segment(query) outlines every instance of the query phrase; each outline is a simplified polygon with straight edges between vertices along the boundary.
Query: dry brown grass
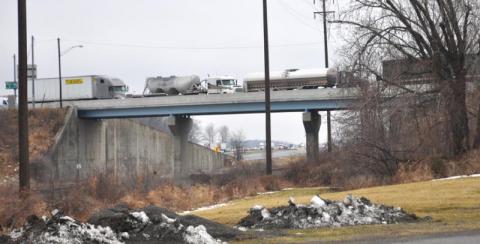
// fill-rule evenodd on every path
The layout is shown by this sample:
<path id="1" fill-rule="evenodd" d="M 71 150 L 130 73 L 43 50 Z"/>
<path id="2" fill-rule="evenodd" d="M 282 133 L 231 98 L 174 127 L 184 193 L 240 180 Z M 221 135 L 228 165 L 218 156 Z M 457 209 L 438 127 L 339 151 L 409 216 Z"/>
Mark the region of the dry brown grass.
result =
<path id="1" fill-rule="evenodd" d="M 66 109 L 35 109 L 29 111 L 29 149 L 31 162 L 34 162 L 41 159 L 49 149 L 54 142 L 54 137 L 63 124 Z M 0 110 L 0 138 L 0 176 L 13 176 L 17 174 L 18 160 L 17 150 L 18 140 L 18 115 L 16 110 Z"/>
<path id="2" fill-rule="evenodd" d="M 31 193 L 21 198 L 18 192 L 18 187 L 15 185 L 4 185 L 0 187 L 0 232 L 7 231 L 13 228 L 21 226 L 30 215 L 34 214 L 38 216 L 48 215 L 48 205 L 40 195 L 36 193 Z"/>
<path id="3" fill-rule="evenodd" d="M 171 209 L 175 211 L 180 211 L 189 210 L 204 206 L 241 198 L 248 196 L 253 196 L 260 192 L 273 191 L 279 190 L 283 188 L 291 186 L 291 184 L 275 176 L 254 176 L 250 177 L 246 177 L 241 180 L 237 179 L 222 186 L 213 184 L 207 185 L 179 186 L 170 182 L 166 182 L 150 191 L 146 193 L 137 190 L 129 193 L 119 200 L 134 208 L 144 207 L 151 204 Z"/>

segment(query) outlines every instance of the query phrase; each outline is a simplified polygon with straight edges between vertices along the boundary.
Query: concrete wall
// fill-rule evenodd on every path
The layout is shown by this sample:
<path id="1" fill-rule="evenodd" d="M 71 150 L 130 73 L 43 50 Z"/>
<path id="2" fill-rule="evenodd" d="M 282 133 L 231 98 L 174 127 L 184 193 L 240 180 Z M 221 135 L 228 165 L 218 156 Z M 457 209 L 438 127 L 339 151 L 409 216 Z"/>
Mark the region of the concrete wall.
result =
<path id="1" fill-rule="evenodd" d="M 76 117 L 76 111 L 70 111 L 65 120 L 65 125 L 57 136 L 56 141 L 51 153 L 53 162 L 52 173 L 58 181 L 82 180 L 100 174 L 108 174 L 123 182 L 134 184 L 140 177 L 144 180 L 153 181 L 169 178 L 184 178 L 193 173 L 209 173 L 221 169 L 224 165 L 224 156 L 208 149 L 188 142 L 187 148 L 182 148 L 186 162 L 179 165 L 175 165 L 174 155 L 176 150 L 173 136 L 139 123 L 133 120 L 125 119 L 99 120 L 81 120 Z"/>

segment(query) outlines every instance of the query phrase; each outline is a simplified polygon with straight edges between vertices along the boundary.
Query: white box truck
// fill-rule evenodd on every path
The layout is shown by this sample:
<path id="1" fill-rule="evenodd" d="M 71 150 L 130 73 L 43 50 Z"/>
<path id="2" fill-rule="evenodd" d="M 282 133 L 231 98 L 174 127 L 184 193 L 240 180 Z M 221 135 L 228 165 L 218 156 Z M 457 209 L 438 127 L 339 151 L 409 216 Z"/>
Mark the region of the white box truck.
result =
<path id="1" fill-rule="evenodd" d="M 77 100 L 100 99 L 125 98 L 125 94 L 128 90 L 128 88 L 122 80 L 107 76 L 92 75 L 88 76 L 75 76 L 62 78 L 61 86 L 62 88 L 62 100 Z M 32 80 L 28 80 L 28 101 L 32 102 L 34 97 L 36 102 L 48 102 L 59 101 L 60 93 L 60 86 L 58 78 L 45 78 L 34 80 L 35 93 L 33 90 Z"/>

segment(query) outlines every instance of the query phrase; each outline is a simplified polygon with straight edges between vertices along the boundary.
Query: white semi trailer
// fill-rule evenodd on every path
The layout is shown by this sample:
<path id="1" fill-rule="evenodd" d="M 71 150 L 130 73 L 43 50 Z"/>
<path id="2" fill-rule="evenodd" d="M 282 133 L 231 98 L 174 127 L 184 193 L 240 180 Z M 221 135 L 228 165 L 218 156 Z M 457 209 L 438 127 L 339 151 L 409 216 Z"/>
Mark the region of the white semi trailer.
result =
<path id="1" fill-rule="evenodd" d="M 122 80 L 107 76 L 91 75 L 89 76 L 75 76 L 62 78 L 61 86 L 62 88 L 62 100 L 77 100 L 100 99 L 110 99 L 125 98 L 125 94 L 128 90 L 128 88 Z M 34 82 L 35 91 L 33 94 L 32 83 L 31 79 L 28 82 L 28 101 L 32 102 L 34 97 L 36 102 L 49 102 L 58 101 L 60 97 L 60 86 L 58 78 L 45 78 L 43 79 L 36 79 Z"/>

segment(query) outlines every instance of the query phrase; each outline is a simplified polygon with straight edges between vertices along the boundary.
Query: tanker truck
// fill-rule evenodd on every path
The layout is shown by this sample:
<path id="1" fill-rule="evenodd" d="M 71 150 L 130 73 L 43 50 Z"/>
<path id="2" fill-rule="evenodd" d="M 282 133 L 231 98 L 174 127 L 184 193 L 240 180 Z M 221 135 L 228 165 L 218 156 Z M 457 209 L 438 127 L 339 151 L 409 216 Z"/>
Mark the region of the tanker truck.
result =
<path id="1" fill-rule="evenodd" d="M 237 92 L 243 92 L 243 88 L 238 85 L 238 81 L 234 77 L 228 76 L 223 76 L 209 77 L 201 81 L 198 75 L 192 75 L 190 76 L 179 76 L 161 77 L 163 76 L 147 78 L 145 88 L 143 94 L 145 96 L 172 95 L 193 95 L 202 93 L 207 94 L 229 94 Z"/>
<path id="2" fill-rule="evenodd" d="M 162 77 L 162 76 L 147 78 L 145 86 L 143 93 L 144 96 L 167 95 L 183 95 L 198 94 L 202 92 L 201 84 L 199 76 L 193 75 L 189 76 L 178 76 Z"/>
<path id="3" fill-rule="evenodd" d="M 328 69 L 289 69 L 282 71 L 274 71 L 270 72 L 270 86 L 272 90 L 283 90 L 306 89 L 316 89 L 320 87 L 334 87 L 337 83 L 337 71 L 333 67 Z M 244 86 L 245 92 L 264 91 L 265 89 L 265 74 L 261 72 L 259 73 L 253 73 L 247 74 L 244 78 Z"/>

